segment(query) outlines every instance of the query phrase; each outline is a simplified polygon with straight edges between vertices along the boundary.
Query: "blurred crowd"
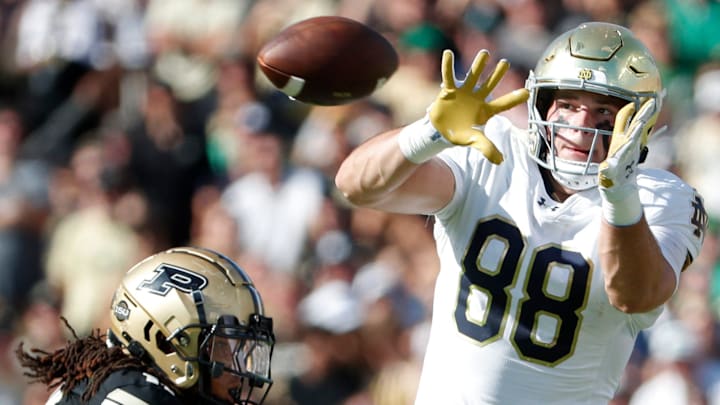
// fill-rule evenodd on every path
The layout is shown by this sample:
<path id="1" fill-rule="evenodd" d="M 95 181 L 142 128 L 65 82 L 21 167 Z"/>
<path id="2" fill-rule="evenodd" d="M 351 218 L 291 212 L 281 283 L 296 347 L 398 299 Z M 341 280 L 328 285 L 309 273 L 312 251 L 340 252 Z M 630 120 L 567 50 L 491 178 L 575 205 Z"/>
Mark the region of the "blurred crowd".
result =
<path id="1" fill-rule="evenodd" d="M 720 1 L 711 0 L 0 0 L 0 404 L 42 405 L 49 394 L 41 384 L 28 385 L 13 355 L 19 341 L 52 352 L 72 336 L 59 318 L 64 316 L 79 336 L 106 329 L 112 291 L 125 271 L 142 257 L 171 246 L 199 245 L 231 255 L 254 279 L 275 322 L 278 341 L 274 355 L 271 404 L 411 405 L 424 348 L 438 263 L 432 237 L 432 217 L 388 214 L 350 206 L 334 188 L 334 172 L 348 151 L 371 136 L 421 117 L 439 90 L 441 50 L 453 49 L 462 72 L 480 48 L 489 49 L 492 57 L 508 59 L 513 66 L 496 90 L 498 94 L 521 87 L 545 45 L 556 35 L 584 21 L 595 20 L 624 24 L 646 43 L 660 66 L 667 91 L 661 123 L 667 128 L 651 140 L 648 164 L 676 172 L 704 195 L 711 222 L 701 257 L 683 273 L 680 287 L 657 325 L 641 334 L 614 404 L 720 404 L 720 249 L 718 245 L 720 209 Z M 333 14 L 361 20 L 386 35 L 400 53 L 400 67 L 386 85 L 367 99 L 336 107 L 314 107 L 293 101 L 274 90 L 256 69 L 255 56 L 265 42 L 287 25 L 312 16 Z M 506 114 L 517 126 L 526 127 L 526 109 L 521 105 Z"/>

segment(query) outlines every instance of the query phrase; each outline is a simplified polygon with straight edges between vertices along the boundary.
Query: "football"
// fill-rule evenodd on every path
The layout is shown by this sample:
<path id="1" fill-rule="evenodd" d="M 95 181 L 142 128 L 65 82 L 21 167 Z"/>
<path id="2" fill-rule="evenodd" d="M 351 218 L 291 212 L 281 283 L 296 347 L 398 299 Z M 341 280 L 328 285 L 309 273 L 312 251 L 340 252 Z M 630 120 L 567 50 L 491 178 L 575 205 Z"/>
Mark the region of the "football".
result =
<path id="1" fill-rule="evenodd" d="M 274 86 L 293 99 L 316 105 L 340 105 L 368 96 L 385 83 L 398 68 L 398 55 L 391 43 L 381 34 L 368 26 L 356 20 L 338 16 L 321 16 L 306 19 L 289 26 L 281 31 L 262 47 L 256 58 L 260 69 Z"/>

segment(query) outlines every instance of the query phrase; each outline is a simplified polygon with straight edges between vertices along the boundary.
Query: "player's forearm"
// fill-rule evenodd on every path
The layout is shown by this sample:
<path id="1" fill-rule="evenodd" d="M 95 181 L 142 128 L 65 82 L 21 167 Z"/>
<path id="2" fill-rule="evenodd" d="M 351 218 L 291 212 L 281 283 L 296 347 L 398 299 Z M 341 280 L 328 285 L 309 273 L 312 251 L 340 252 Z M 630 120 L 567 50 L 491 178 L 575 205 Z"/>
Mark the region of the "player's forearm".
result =
<path id="1" fill-rule="evenodd" d="M 401 152 L 395 139 L 399 130 L 393 130 L 371 139 L 357 148 L 347 157 L 338 170 L 335 180 L 337 186 L 349 201 L 360 206 L 372 206 L 380 202 L 407 179 L 417 169 L 416 165 L 406 159 Z"/>
<path id="2" fill-rule="evenodd" d="M 371 139 L 351 153 L 341 166 L 336 176 L 336 184 L 350 202 L 356 205 L 404 214 L 430 214 L 436 212 L 450 201 L 454 193 L 454 177 L 449 167 L 439 159 L 430 158 L 422 163 L 414 163 L 403 153 L 398 141 L 398 131 L 394 130 Z"/>
<path id="3" fill-rule="evenodd" d="M 599 240 L 599 251 L 605 279 L 605 288 L 611 303 L 620 310 L 629 313 L 635 313 L 646 312 L 656 308 L 666 302 L 671 296 L 675 288 L 676 279 L 673 270 L 664 258 L 658 245 L 643 216 L 640 221 L 633 225 L 619 227 L 609 224 L 603 220 Z"/>

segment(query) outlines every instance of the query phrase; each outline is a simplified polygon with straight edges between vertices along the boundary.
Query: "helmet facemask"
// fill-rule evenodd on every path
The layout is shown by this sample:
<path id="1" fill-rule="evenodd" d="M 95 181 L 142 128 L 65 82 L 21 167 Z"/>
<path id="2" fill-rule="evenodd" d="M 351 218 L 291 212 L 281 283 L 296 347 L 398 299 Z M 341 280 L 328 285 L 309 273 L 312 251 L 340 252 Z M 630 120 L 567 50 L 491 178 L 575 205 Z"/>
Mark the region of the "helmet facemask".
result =
<path id="1" fill-rule="evenodd" d="M 529 124 L 529 130 L 532 135 L 530 141 L 530 154 L 540 166 L 549 170 L 553 176 L 561 185 L 574 190 L 584 190 L 597 186 L 599 162 L 592 162 L 594 153 L 602 144 L 606 152 L 608 150 L 612 134 L 612 128 L 583 127 L 566 123 L 554 122 L 547 119 L 547 112 L 553 102 L 554 95 L 559 88 L 553 86 L 534 85 L 528 104 L 530 113 Z M 587 160 L 582 161 L 570 160 L 559 158 L 556 149 L 556 139 L 559 132 L 566 129 L 582 132 L 584 136 L 593 137 Z M 623 104 L 632 101 L 636 103 L 636 108 L 639 108 L 640 98 L 632 100 L 627 97 L 621 97 L 617 94 L 600 93 L 619 99 L 625 100 Z M 576 88 L 566 84 L 562 86 L 563 90 Z M 529 83 L 534 79 L 532 71 L 530 73 Z M 580 83 L 578 90 L 584 89 Z"/>
<path id="2" fill-rule="evenodd" d="M 240 323 L 234 315 L 222 315 L 214 325 L 202 324 L 188 326 L 172 334 L 168 339 L 170 341 L 186 333 L 188 329 L 197 328 L 202 329 L 198 357 L 185 357 L 184 360 L 198 363 L 201 370 L 201 376 L 198 382 L 198 394 L 211 403 L 251 405 L 261 404 L 265 399 L 272 385 L 270 365 L 274 342 L 271 319 L 257 314 L 252 314 L 248 322 Z M 217 388 L 213 389 L 214 380 L 217 386 L 229 387 L 221 393 Z"/>

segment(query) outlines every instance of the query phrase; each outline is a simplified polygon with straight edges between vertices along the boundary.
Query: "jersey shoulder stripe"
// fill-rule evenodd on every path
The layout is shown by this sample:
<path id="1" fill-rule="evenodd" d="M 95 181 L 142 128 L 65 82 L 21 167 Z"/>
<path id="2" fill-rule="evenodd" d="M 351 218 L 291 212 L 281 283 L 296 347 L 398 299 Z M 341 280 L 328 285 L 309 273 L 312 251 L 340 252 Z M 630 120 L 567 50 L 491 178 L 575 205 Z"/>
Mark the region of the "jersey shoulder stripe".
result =
<path id="1" fill-rule="evenodd" d="M 135 396 L 131 393 L 121 388 L 117 388 L 108 394 L 104 400 L 103 399 L 102 405 L 150 405 L 149 403 Z"/>

